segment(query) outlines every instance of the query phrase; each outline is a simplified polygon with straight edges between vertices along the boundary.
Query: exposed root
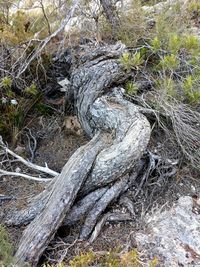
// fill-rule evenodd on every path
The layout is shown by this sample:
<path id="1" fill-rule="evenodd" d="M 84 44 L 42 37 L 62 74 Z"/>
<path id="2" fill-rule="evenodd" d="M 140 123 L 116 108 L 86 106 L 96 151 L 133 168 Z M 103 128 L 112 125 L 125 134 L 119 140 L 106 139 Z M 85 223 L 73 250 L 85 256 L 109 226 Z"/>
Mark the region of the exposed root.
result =
<path id="1" fill-rule="evenodd" d="M 13 199 L 13 197 L 9 196 L 1 195 L 0 193 L 0 205 L 1 203 L 1 202 L 8 201 Z"/>
<path id="2" fill-rule="evenodd" d="M 66 214 L 70 209 L 74 202 L 78 192 L 83 184 L 91 168 L 96 156 L 105 145 L 106 138 L 102 135 L 96 135 L 88 144 L 79 148 L 73 155 L 67 163 L 60 174 L 57 178 L 55 184 L 54 184 L 44 209 L 40 213 L 29 225 L 24 232 L 17 251 L 16 256 L 18 263 L 23 262 L 28 262 L 36 266 L 39 258 L 54 235 L 56 231 L 61 224 Z"/>
<path id="3" fill-rule="evenodd" d="M 105 194 L 108 189 L 108 185 L 107 187 L 98 189 L 94 191 L 87 195 L 82 199 L 75 204 L 70 211 L 63 222 L 63 225 L 67 226 L 71 226 L 73 225 L 83 218 L 94 206 L 97 201 Z"/>
<path id="4" fill-rule="evenodd" d="M 94 242 L 102 230 L 102 229 L 106 222 L 110 222 L 111 223 L 115 222 L 130 221 L 132 220 L 131 216 L 128 214 L 110 213 L 106 213 L 96 225 L 88 241 L 90 243 Z"/>
<path id="5" fill-rule="evenodd" d="M 91 233 L 98 220 L 101 215 L 105 210 L 111 202 L 118 198 L 122 193 L 128 189 L 128 183 L 129 177 L 127 174 L 127 177 L 122 179 L 121 181 L 117 182 L 109 189 L 107 191 L 102 197 L 95 205 L 92 210 L 91 210 L 87 216 L 84 224 L 81 231 L 80 235 L 80 239 L 87 239 Z"/>
<path id="6" fill-rule="evenodd" d="M 31 161 L 32 163 L 35 157 L 35 154 L 37 146 L 37 141 L 35 137 L 33 135 L 30 129 L 26 127 L 25 130 L 26 130 L 29 132 L 27 133 L 26 134 L 28 141 L 28 145 L 31 155 L 30 163 Z"/>

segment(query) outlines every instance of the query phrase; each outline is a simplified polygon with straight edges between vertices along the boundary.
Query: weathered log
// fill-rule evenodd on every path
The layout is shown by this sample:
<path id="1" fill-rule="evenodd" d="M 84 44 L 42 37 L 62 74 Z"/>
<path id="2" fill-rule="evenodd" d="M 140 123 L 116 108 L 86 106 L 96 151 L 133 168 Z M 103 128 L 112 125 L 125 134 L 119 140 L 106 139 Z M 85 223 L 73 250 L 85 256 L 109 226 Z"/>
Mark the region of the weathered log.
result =
<path id="1" fill-rule="evenodd" d="M 117 138 L 121 142 L 118 147 L 117 140 L 113 146 L 104 151 L 98 157 L 94 169 L 85 185 L 81 190 L 81 195 L 85 195 L 89 192 L 94 190 L 99 187 L 103 186 L 118 178 L 116 174 L 117 169 L 112 167 L 120 162 L 119 166 L 128 172 L 129 169 L 134 167 L 134 160 L 140 158 L 147 145 L 149 138 L 149 125 L 146 119 L 131 102 L 123 100 L 121 89 L 115 89 L 115 96 L 105 96 L 93 105 L 95 100 L 110 89 L 113 84 L 121 83 L 127 76 L 118 63 L 118 59 L 126 50 L 125 46 L 120 43 L 117 44 L 98 48 L 88 52 L 80 58 L 77 69 L 72 73 L 71 82 L 71 89 L 74 95 L 76 110 L 83 129 L 92 137 L 97 127 L 106 131 L 116 131 Z M 49 194 L 48 188 L 34 199 L 27 209 L 18 212 L 14 212 L 7 222 L 10 226 L 12 224 L 19 225 L 30 222 L 42 209 Z M 128 160 L 127 156 L 128 154 L 124 153 L 122 158 L 122 144 L 127 145 L 127 150 L 130 156 Z M 136 133 L 137 126 L 133 126 L 132 133 L 128 126 L 133 122 L 141 126 Z M 123 142 L 123 133 L 127 131 L 130 133 Z M 148 135 L 140 138 L 140 130 L 144 133 Z M 135 151 L 133 155 L 130 153 L 128 145 Z M 109 164 L 105 159 L 109 155 L 111 156 Z M 123 171 L 119 170 L 117 175 L 122 176 Z M 145 131 L 142 130 L 143 127 L 147 127 Z M 110 103 L 109 98 L 113 98 Z M 109 173 L 109 177 L 104 176 Z M 109 171 L 106 169 L 110 167 Z"/>
<path id="2" fill-rule="evenodd" d="M 98 153 L 103 147 L 107 141 L 105 137 L 101 135 L 97 135 L 87 144 L 78 149 L 73 155 L 67 163 L 63 169 L 61 173 L 57 178 L 44 209 L 40 213 L 35 219 L 27 228 L 24 232 L 16 255 L 18 262 L 29 262 L 35 267 L 41 255 L 56 231 L 62 222 L 66 214 L 71 207 L 76 197 L 79 190 L 87 176 L 91 168 L 95 158 Z"/>
<path id="3" fill-rule="evenodd" d="M 30 225 L 26 229 L 20 242 L 19 248 L 16 255 L 19 261 L 27 261 L 32 264 L 36 264 L 40 256 L 58 228 L 62 223 L 66 214 L 68 222 L 76 219 L 83 215 L 88 211 L 88 207 L 91 209 L 82 228 L 81 238 L 88 238 L 102 213 L 108 206 L 112 202 L 128 189 L 131 183 L 129 175 L 130 171 L 135 172 L 136 177 L 140 168 L 140 160 L 147 147 L 150 136 L 150 125 L 145 116 L 140 113 L 138 107 L 123 98 L 123 90 L 120 88 L 111 89 L 112 85 L 119 83 L 127 77 L 121 68 L 118 62 L 118 57 L 125 51 L 125 47 L 121 43 L 114 46 L 107 46 L 103 48 L 97 49 L 83 56 L 81 63 L 78 68 L 72 74 L 71 81 L 77 115 L 83 128 L 92 139 L 87 145 L 77 150 L 65 166 L 62 171 L 41 195 L 37 196 L 34 202 L 35 208 L 31 204 L 24 214 L 23 211 L 18 218 L 18 222 L 27 221 L 36 217 Z M 95 196 L 95 201 L 92 201 L 90 206 L 88 201 L 97 188 L 101 188 Z M 98 137 L 93 137 L 97 132 L 101 132 Z M 77 198 L 80 202 L 74 203 Z"/>

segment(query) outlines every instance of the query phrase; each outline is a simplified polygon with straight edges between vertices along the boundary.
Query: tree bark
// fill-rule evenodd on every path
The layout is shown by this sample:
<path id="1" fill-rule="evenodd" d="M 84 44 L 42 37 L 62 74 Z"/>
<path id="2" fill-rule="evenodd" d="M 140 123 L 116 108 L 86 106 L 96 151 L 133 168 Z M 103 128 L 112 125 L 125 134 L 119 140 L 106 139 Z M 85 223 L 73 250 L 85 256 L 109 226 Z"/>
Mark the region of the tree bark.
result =
<path id="1" fill-rule="evenodd" d="M 122 194 L 128 189 L 140 172 L 143 165 L 141 158 L 147 147 L 150 137 L 150 125 L 146 117 L 141 114 L 138 107 L 123 98 L 123 90 L 119 87 L 113 87 L 125 80 L 127 76 L 119 65 L 118 60 L 120 56 L 126 49 L 124 45 L 119 43 L 115 45 L 107 46 L 88 51 L 80 58 L 78 66 L 73 72 L 71 78 L 72 90 L 74 94 L 74 101 L 77 115 L 82 127 L 85 131 L 92 139 L 87 145 L 78 149 L 66 164 L 61 173 L 49 185 L 44 192 L 41 193 L 26 210 L 18 214 L 11 223 L 27 221 L 33 220 L 23 234 L 16 256 L 19 262 L 28 262 L 34 266 L 36 266 L 40 256 L 54 235 L 56 231 L 63 223 L 69 225 L 82 217 L 86 216 L 86 220 L 82 227 L 80 238 L 84 239 L 89 237 L 105 209 Z M 129 175 L 130 171 L 135 175 Z"/>
<path id="2" fill-rule="evenodd" d="M 57 178 L 55 183 L 51 191 L 44 208 L 36 218 L 27 228 L 24 232 L 16 255 L 19 263 L 28 262 L 36 265 L 42 253 L 54 235 L 55 231 L 57 230 L 64 218 L 71 207 L 76 197 L 78 192 L 85 180 L 91 168 L 95 158 L 98 153 L 103 147 L 107 141 L 104 135 L 97 135 L 87 144 L 76 151 L 67 163 L 63 169 L 61 173 Z"/>

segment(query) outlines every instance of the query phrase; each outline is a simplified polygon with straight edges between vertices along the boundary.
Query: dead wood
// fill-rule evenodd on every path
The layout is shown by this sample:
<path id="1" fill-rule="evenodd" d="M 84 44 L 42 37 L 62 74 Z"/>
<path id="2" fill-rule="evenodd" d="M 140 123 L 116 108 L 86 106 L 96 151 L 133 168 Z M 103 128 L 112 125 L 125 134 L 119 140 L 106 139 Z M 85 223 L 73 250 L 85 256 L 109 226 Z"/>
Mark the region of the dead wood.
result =
<path id="1" fill-rule="evenodd" d="M 113 223 L 127 221 L 131 221 L 132 219 L 130 215 L 126 213 L 122 214 L 118 213 L 106 213 L 96 225 L 94 230 L 91 235 L 88 241 L 90 243 L 94 242 L 100 233 L 102 229 L 106 222 Z"/>
<path id="2" fill-rule="evenodd" d="M 63 226 L 71 226 L 78 222 L 79 220 L 83 219 L 86 214 L 93 208 L 95 204 L 108 190 L 108 185 L 107 187 L 101 188 L 94 191 L 85 196 L 85 197 L 76 203 L 72 208 L 69 213 L 66 217 L 63 222 Z"/>
<path id="3" fill-rule="evenodd" d="M 87 145 L 78 149 L 66 164 L 61 173 L 47 186 L 46 190 L 36 197 L 26 210 L 14 216 L 9 222 L 19 224 L 33 220 L 23 234 L 16 256 L 19 262 L 28 262 L 35 266 L 39 258 L 59 227 L 63 222 L 66 215 L 65 223 L 69 225 L 86 215 L 86 220 L 82 227 L 80 238 L 88 238 L 102 214 L 109 205 L 124 193 L 135 180 L 141 169 L 141 158 L 147 147 L 150 136 L 150 125 L 145 116 L 141 114 L 138 107 L 123 97 L 123 90 L 119 87 L 111 88 L 127 78 L 118 61 L 119 56 L 126 50 L 125 45 L 119 44 L 109 46 L 101 47 L 85 53 L 82 57 L 72 73 L 71 80 L 71 89 L 74 95 L 74 102 L 77 116 L 83 129 L 92 139 Z M 134 176 L 128 175 L 131 170 Z"/>
<path id="4" fill-rule="evenodd" d="M 128 189 L 128 181 L 129 177 L 128 175 L 123 179 L 121 180 L 116 182 L 102 197 L 89 212 L 87 216 L 84 224 L 81 231 L 80 238 L 81 239 L 87 239 L 91 233 L 98 220 L 100 216 L 110 203 L 120 195 L 120 194 Z"/>
<path id="5" fill-rule="evenodd" d="M 61 173 L 57 178 L 49 197 L 46 202 L 45 207 L 31 224 L 27 228 L 24 232 L 16 255 L 18 262 L 28 262 L 36 265 L 39 259 L 39 258 L 63 220 L 66 214 L 69 210 L 73 203 L 79 190 L 87 176 L 87 175 L 91 168 L 95 158 L 98 152 L 102 149 L 105 144 L 106 140 L 103 135 L 97 135 L 86 145 L 78 149 L 73 155 L 67 163 L 63 169 Z"/>

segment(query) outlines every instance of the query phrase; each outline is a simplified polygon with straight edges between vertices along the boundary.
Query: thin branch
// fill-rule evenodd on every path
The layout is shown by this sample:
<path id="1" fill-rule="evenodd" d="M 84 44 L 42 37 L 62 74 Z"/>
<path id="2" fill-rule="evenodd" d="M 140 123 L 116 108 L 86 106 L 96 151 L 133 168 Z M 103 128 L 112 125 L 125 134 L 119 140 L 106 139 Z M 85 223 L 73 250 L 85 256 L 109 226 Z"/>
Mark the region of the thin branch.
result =
<path id="1" fill-rule="evenodd" d="M 15 172 L 11 172 L 0 169 L 0 177 L 3 176 L 15 176 L 22 177 L 27 179 L 36 181 L 41 182 L 48 182 L 52 180 L 53 179 L 45 178 L 41 178 L 35 177 L 21 173 Z"/>
<path id="2" fill-rule="evenodd" d="M 7 153 L 11 155 L 17 159 L 26 166 L 32 169 L 43 172 L 50 175 L 55 177 L 55 176 L 59 175 L 59 173 L 48 168 L 47 163 L 45 167 L 40 166 L 32 163 L 26 160 L 20 156 L 15 153 L 5 146 L 5 145 L 2 141 L 1 139 L 0 141 L 0 146 L 4 149 L 5 153 Z"/>
<path id="3" fill-rule="evenodd" d="M 59 173 L 52 170 L 47 167 L 49 166 L 44 167 L 34 164 L 26 160 L 12 151 L 6 147 L 5 146 L 5 151 L 22 162 L 23 164 L 32 169 L 40 171 L 46 173 L 50 175 L 55 176 L 59 175 Z"/>
<path id="4" fill-rule="evenodd" d="M 78 0 L 74 0 L 72 4 L 72 6 L 65 18 L 62 22 L 59 28 L 49 36 L 46 38 L 41 42 L 36 50 L 30 57 L 26 58 L 25 63 L 20 66 L 19 69 L 18 74 L 17 72 L 16 78 L 19 78 L 26 70 L 34 59 L 38 57 L 42 51 L 51 40 L 53 38 L 57 36 L 60 32 L 64 30 L 65 27 L 73 16 L 78 6 Z"/>
<path id="5" fill-rule="evenodd" d="M 46 13 L 45 8 L 43 4 L 43 2 L 44 1 L 40 0 L 40 3 L 43 14 L 47 24 L 48 30 L 49 35 L 51 35 L 51 28 L 48 17 Z"/>

